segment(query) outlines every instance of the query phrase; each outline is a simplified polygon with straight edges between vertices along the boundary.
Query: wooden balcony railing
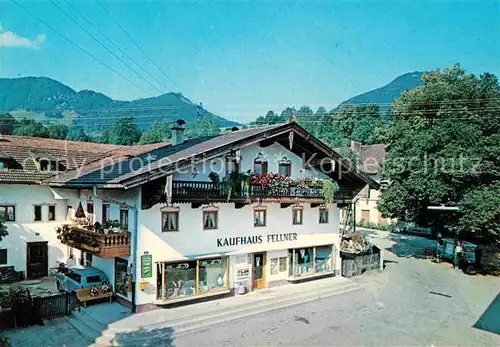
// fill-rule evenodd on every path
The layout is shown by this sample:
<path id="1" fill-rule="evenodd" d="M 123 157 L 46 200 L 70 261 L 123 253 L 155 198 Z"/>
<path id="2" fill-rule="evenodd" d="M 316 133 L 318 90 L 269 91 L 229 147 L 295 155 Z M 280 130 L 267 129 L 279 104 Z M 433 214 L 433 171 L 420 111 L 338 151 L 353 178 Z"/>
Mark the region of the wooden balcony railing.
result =
<path id="1" fill-rule="evenodd" d="M 310 198 L 323 199 L 323 194 L 322 189 L 316 188 L 300 188 L 296 187 L 282 188 L 264 188 L 259 185 L 251 185 L 246 188 L 242 185 L 237 189 L 231 190 L 231 199 L 244 199 L 248 196 L 251 198 L 284 198 L 288 197 L 292 198 L 296 197 L 301 198 Z M 220 199 L 227 199 L 229 191 L 226 185 L 209 182 L 195 181 L 172 181 L 172 196 L 174 200 L 209 198 L 217 200 Z M 336 199 L 352 199 L 352 192 L 347 189 L 341 189 L 335 196 Z"/>
<path id="2" fill-rule="evenodd" d="M 82 226 L 76 225 L 63 225 L 60 229 L 58 237 L 63 244 L 91 253 L 101 258 L 111 258 L 131 255 L 130 254 L 130 246 L 131 236 L 130 232 L 126 231 L 118 233 L 113 233 L 105 234 L 97 233 Z"/>

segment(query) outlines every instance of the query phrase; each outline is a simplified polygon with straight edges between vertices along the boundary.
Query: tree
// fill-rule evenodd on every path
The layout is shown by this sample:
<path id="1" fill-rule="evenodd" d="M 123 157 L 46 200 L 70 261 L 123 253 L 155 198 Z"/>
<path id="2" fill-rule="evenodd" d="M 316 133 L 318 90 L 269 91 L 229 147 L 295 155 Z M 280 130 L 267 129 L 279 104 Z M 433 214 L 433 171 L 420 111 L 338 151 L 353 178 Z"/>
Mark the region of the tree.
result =
<path id="1" fill-rule="evenodd" d="M 68 141 L 69 140 L 84 142 L 91 142 L 92 139 L 85 133 L 83 126 L 76 126 L 70 128 L 67 137 Z"/>
<path id="2" fill-rule="evenodd" d="M 0 135 L 11 135 L 13 134 L 16 121 L 14 117 L 8 113 L 4 114 L 0 114 Z"/>
<path id="3" fill-rule="evenodd" d="M 500 169 L 500 125 L 498 114 L 500 107 L 500 86 L 496 77 L 488 73 L 478 76 L 467 74 L 459 64 L 450 68 L 425 74 L 422 78 L 424 84 L 416 89 L 405 92 L 394 102 L 392 109 L 393 119 L 383 132 L 389 146 L 382 177 L 392 182 L 388 189 L 384 191 L 378 205 L 379 209 L 385 217 L 406 219 L 437 226 L 438 220 L 426 210 L 428 206 L 445 204 L 460 207 L 457 217 L 452 220 L 452 227 L 466 237 L 473 231 L 498 242 Z"/>
<path id="4" fill-rule="evenodd" d="M 68 135 L 69 130 L 67 126 L 62 124 L 52 124 L 47 127 L 49 133 L 49 137 L 52 139 L 66 139 Z"/>
<path id="5" fill-rule="evenodd" d="M 149 130 L 143 132 L 140 139 L 139 144 L 148 144 L 159 143 L 164 142 L 171 138 L 171 131 L 168 123 L 164 122 L 155 122 Z"/>
<path id="6" fill-rule="evenodd" d="M 47 128 L 41 123 L 35 120 L 31 119 L 23 119 L 16 123 L 13 135 L 20 136 L 25 136 L 45 138 L 49 138 L 49 132 Z"/>
<path id="7" fill-rule="evenodd" d="M 327 115 L 328 112 L 324 106 L 319 106 L 314 115 L 317 116 L 322 117 L 326 115 Z"/>
<path id="8" fill-rule="evenodd" d="M 297 117 L 306 117 L 314 115 L 312 110 L 309 106 L 305 105 L 304 105 L 299 108 L 299 109 L 296 113 Z"/>
<path id="9" fill-rule="evenodd" d="M 201 116 L 197 116 L 195 120 L 187 123 L 186 128 L 186 136 L 191 139 L 196 138 L 210 136 L 214 136 L 220 134 L 220 128 L 219 123 L 215 119 L 211 117 Z"/>
<path id="10" fill-rule="evenodd" d="M 100 142 L 105 143 L 120 145 L 132 145 L 138 143 L 141 137 L 141 131 L 138 126 L 134 122 L 134 117 L 128 117 L 126 118 L 122 118 L 117 120 L 111 128 L 106 128 L 102 134 Z"/>

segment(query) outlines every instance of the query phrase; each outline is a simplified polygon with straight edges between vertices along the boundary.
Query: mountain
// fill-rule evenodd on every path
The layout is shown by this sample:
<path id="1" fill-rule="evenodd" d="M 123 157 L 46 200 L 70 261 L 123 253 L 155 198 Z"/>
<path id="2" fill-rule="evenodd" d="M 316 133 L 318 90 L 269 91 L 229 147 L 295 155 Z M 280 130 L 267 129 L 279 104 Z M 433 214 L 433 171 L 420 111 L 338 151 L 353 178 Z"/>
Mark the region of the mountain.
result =
<path id="1" fill-rule="evenodd" d="M 194 120 L 198 113 L 198 106 L 180 93 L 168 93 L 156 97 L 126 101 L 117 101 L 103 94 L 90 90 L 83 90 L 78 92 L 58 81 L 44 77 L 27 77 L 23 78 L 0 78 L 0 113 L 10 112 L 15 118 L 34 118 L 45 123 L 63 123 L 70 126 L 83 126 L 87 132 L 99 132 L 116 121 L 120 117 L 135 116 L 137 124 L 144 128 L 148 128 L 156 121 L 172 121 L 180 118 L 188 122 Z M 207 117 L 216 119 L 222 128 L 240 125 L 238 123 L 225 119 L 203 109 L 202 114 Z"/>
<path id="2" fill-rule="evenodd" d="M 404 91 L 411 90 L 423 84 L 421 79 L 424 72 L 419 72 L 417 71 L 404 74 L 396 78 L 385 86 L 369 91 L 353 97 L 341 103 L 334 111 L 338 110 L 343 104 L 385 104 L 388 106 L 381 105 L 380 110 L 386 110 L 390 107 L 389 105 Z"/>

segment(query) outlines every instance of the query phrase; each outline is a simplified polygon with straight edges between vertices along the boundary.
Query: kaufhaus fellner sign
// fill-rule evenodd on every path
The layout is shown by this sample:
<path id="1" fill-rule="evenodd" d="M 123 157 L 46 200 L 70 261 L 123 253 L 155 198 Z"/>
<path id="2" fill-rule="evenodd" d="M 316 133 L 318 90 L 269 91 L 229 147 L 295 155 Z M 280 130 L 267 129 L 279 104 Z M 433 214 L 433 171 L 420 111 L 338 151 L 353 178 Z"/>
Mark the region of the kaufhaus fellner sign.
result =
<path id="1" fill-rule="evenodd" d="M 297 241 L 297 233 L 282 233 L 280 234 L 274 234 L 251 236 L 241 236 L 222 238 L 217 238 L 217 247 L 223 247 L 243 245 L 260 244 L 264 243 L 265 240 L 268 243 L 282 242 L 289 241 Z"/>

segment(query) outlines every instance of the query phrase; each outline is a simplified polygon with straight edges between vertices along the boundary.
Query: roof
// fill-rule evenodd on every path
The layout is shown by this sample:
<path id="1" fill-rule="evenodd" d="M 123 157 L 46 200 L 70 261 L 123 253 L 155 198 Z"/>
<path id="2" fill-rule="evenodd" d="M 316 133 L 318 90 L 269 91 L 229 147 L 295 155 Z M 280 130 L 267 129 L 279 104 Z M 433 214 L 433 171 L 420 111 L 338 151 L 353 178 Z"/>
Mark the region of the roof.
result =
<path id="1" fill-rule="evenodd" d="M 105 273 L 99 269 L 91 267 L 75 266 L 74 267 L 70 267 L 70 270 L 78 274 L 86 276 L 98 275 L 102 275 Z"/>
<path id="2" fill-rule="evenodd" d="M 5 136 L 3 134 L 0 138 L 0 158 L 7 159 L 8 169 L 0 169 L 0 183 L 36 184 L 46 180 L 58 174 L 55 172 L 40 171 L 37 165 L 36 160 L 45 159 L 49 161 L 56 161 L 62 164 L 67 171 L 73 171 L 89 165 L 104 158 L 128 156 L 146 152 L 159 147 L 167 145 L 169 143 L 135 146 L 123 146 L 83 142 L 37 138 L 21 136 Z"/>
<path id="3" fill-rule="evenodd" d="M 338 154 L 295 123 L 286 123 L 228 132 L 217 136 L 186 140 L 181 144 L 174 146 L 168 143 L 138 146 L 122 146 L 86 143 L 79 142 L 6 136 L 0 142 L 0 150 L 7 152 L 17 162 L 22 164 L 18 171 L 10 169 L 0 174 L 0 183 L 42 183 L 47 185 L 80 188 L 96 186 L 102 188 L 122 188 L 127 189 L 164 176 L 174 171 L 177 166 L 183 167 L 195 162 L 199 162 L 209 158 L 223 155 L 255 143 L 271 142 L 279 142 L 284 146 L 288 146 L 290 136 L 294 136 L 294 144 L 293 151 L 300 152 L 308 151 L 308 153 L 331 159 L 340 165 L 342 175 L 348 174 L 346 179 L 360 183 L 378 186 L 375 182 L 358 170 L 352 170 L 351 165 Z M 49 160 L 65 160 L 65 172 L 39 172 L 35 160 L 45 153 Z"/>
<path id="4" fill-rule="evenodd" d="M 386 156 L 387 146 L 386 144 L 381 144 L 363 145 L 359 144 L 356 148 L 355 146 L 334 149 L 339 153 L 342 153 L 342 151 L 354 151 L 359 153 L 359 158 L 361 163 L 360 167 L 363 171 L 365 173 L 369 175 L 374 175 L 380 172 L 380 170 L 383 165 Z"/>

